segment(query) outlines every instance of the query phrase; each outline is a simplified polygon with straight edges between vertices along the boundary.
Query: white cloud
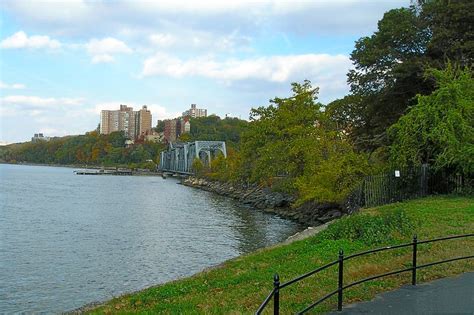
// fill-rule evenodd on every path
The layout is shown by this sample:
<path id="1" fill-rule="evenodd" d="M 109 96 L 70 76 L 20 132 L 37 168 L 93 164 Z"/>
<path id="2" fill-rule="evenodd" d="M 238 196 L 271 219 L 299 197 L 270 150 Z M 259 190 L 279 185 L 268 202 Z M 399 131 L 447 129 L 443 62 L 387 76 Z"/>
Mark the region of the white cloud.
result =
<path id="1" fill-rule="evenodd" d="M 49 49 L 57 49 L 61 47 L 61 43 L 57 40 L 52 39 L 48 36 L 38 36 L 40 35 L 28 36 L 24 31 L 20 31 L 6 38 L 0 42 L 0 48 L 7 49 L 19 49 L 21 48 L 38 49 L 44 48 Z"/>
<path id="2" fill-rule="evenodd" d="M 12 84 L 8 84 L 1 81 L 0 82 L 0 89 L 23 89 L 27 87 L 23 84 L 16 83 Z"/>
<path id="3" fill-rule="evenodd" d="M 42 132 L 50 136 L 60 136 L 68 134 L 82 134 L 87 131 L 93 130 L 97 125 L 99 121 L 99 115 L 87 111 L 88 103 L 85 99 L 81 98 L 59 97 L 50 97 L 19 95 L 9 95 L 11 96 L 0 97 L 0 121 L 5 123 L 6 128 L 0 128 L 0 139 L 4 139 L 11 142 L 26 141 L 35 133 Z M 21 134 L 17 130 L 22 130 Z"/>
<path id="4" fill-rule="evenodd" d="M 93 56 L 92 61 L 92 63 L 96 64 L 99 63 L 110 63 L 115 61 L 115 59 L 113 56 L 106 54 L 100 54 L 102 55 L 97 55 Z"/>
<path id="5" fill-rule="evenodd" d="M 181 116 L 181 112 L 176 111 L 176 112 L 169 111 L 163 106 L 155 104 L 149 104 L 151 105 L 147 105 L 148 109 L 151 111 L 153 120 L 151 125 L 155 125 L 157 120 L 169 119 L 174 118 Z"/>
<path id="6" fill-rule="evenodd" d="M 100 98 L 104 95 L 128 95 L 130 100 L 139 101 L 149 99 L 154 120 L 173 117 L 183 110 L 182 105 L 197 102 L 212 111 L 240 113 L 245 117 L 251 105 L 265 104 L 269 97 L 288 95 L 290 82 L 310 79 L 314 85 L 321 87 L 321 98 L 328 102 L 347 93 L 346 74 L 351 65 L 347 56 L 335 53 L 349 54 L 354 39 L 372 33 L 384 12 L 392 8 L 410 5 L 410 0 L 301 0 L 293 1 L 253 0 L 205 1 L 193 2 L 177 0 L 150 1 L 144 0 L 93 1 L 87 0 L 58 1 L 54 0 L 0 0 L 3 13 L 8 20 L 21 27 L 16 34 L 9 33 L 0 38 L 0 48 L 60 49 L 73 61 L 89 56 L 91 64 L 110 63 L 126 57 L 132 60 L 130 67 L 116 68 L 125 78 L 139 57 L 144 60 L 142 67 L 134 72 L 147 80 L 116 81 L 97 90 L 98 77 L 118 74 L 119 72 L 88 73 L 93 86 L 88 90 L 91 98 Z M 87 102 L 76 99 L 41 96 L 4 96 L 6 87 L 13 94 L 27 94 L 13 89 L 14 82 L 6 82 L 1 85 L 0 116 L 12 116 L 0 132 L 0 139 L 12 140 L 20 138 L 20 129 L 26 134 L 51 125 L 58 130 L 86 131 L 97 127 L 99 116 L 95 105 L 101 102 L 93 99 Z M 39 79 L 27 81 L 28 88 L 37 91 L 81 90 L 84 84 L 65 83 L 58 85 L 42 71 L 55 65 L 48 63 L 38 69 L 28 62 L 17 70 Z M 68 71 L 75 72 L 78 62 L 68 62 L 64 58 Z M 169 79 L 195 77 L 199 80 L 169 80 Z M 111 103 L 109 108 L 116 109 L 122 101 Z M 95 67 L 93 71 L 109 70 Z M 137 110 L 142 104 L 132 104 Z M 334 55 L 317 54 L 321 52 L 328 52 Z M 12 58 L 13 54 L 7 53 L 6 58 Z M 77 71 L 77 75 L 86 75 L 81 71 Z M 8 139 L 1 132 L 9 133 Z M 68 100 L 77 105 L 68 105 Z"/>
<path id="7" fill-rule="evenodd" d="M 297 1 L 277 0 L 217 0 L 205 1 L 165 0 L 155 1 L 133 0 L 101 1 L 75 0 L 64 1 L 4 0 L 5 12 L 11 12 L 19 20 L 39 29 L 44 29 L 52 33 L 79 35 L 93 34 L 109 35 L 121 29 L 146 29 L 150 31 L 177 28 L 181 29 L 206 30 L 218 34 L 229 33 L 237 29 L 249 37 L 259 31 L 260 26 L 287 33 L 332 34 L 342 31 L 354 34 L 374 30 L 377 21 L 387 9 L 410 5 L 410 0 L 386 0 L 382 1 L 366 0 L 301 0 Z"/>
<path id="8" fill-rule="evenodd" d="M 252 59 L 231 59 L 223 61 L 218 61 L 208 57 L 184 60 L 165 54 L 159 53 L 145 60 L 143 65 L 142 76 L 167 76 L 176 77 L 197 76 L 226 81 L 234 81 L 250 79 L 281 83 L 291 80 L 300 80 L 305 78 L 312 79 L 317 79 L 335 73 L 342 74 L 345 80 L 345 75 L 351 64 L 348 56 L 342 55 L 314 54 L 261 57 Z"/>
<path id="9" fill-rule="evenodd" d="M 162 50 L 165 49 L 170 49 L 174 52 L 178 49 L 183 51 L 198 50 L 205 50 L 215 52 L 226 52 L 240 50 L 248 50 L 251 42 L 251 38 L 246 36 L 241 35 L 236 31 L 223 35 L 217 35 L 207 31 L 187 30 L 180 30 L 173 33 L 154 33 L 148 36 L 149 41 L 153 47 L 156 47 Z"/>
<path id="10" fill-rule="evenodd" d="M 92 39 L 86 44 L 86 48 L 89 54 L 94 55 L 108 54 L 125 53 L 131 53 L 132 51 L 124 42 L 117 39 L 110 37 L 100 39 Z"/>
<path id="11" fill-rule="evenodd" d="M 115 61 L 114 54 L 129 54 L 133 52 L 133 50 L 127 46 L 124 42 L 117 39 L 110 37 L 100 39 L 91 39 L 85 46 L 86 50 L 92 57 L 91 62 L 95 64 L 100 63 L 110 63 Z"/>
<path id="12" fill-rule="evenodd" d="M 45 98 L 37 96 L 13 95 L 2 97 L 0 99 L 0 105 L 2 105 L 2 109 L 9 109 L 2 111 L 2 115 L 10 115 L 20 111 L 25 111 L 31 115 L 37 115 L 44 111 L 52 110 L 56 110 L 63 107 L 70 107 L 79 106 L 83 103 L 83 99 L 79 98 L 52 98 L 54 97 Z"/>
<path id="13" fill-rule="evenodd" d="M 162 47 L 166 47 L 171 46 L 176 43 L 177 39 L 176 37 L 171 34 L 160 33 L 156 33 L 149 36 L 149 39 L 152 44 Z"/>
<path id="14" fill-rule="evenodd" d="M 135 104 L 121 101 L 107 101 L 105 102 L 96 103 L 94 107 L 86 109 L 86 112 L 96 115 L 100 115 L 101 110 L 118 110 L 121 103 L 122 104 L 132 106 Z"/>

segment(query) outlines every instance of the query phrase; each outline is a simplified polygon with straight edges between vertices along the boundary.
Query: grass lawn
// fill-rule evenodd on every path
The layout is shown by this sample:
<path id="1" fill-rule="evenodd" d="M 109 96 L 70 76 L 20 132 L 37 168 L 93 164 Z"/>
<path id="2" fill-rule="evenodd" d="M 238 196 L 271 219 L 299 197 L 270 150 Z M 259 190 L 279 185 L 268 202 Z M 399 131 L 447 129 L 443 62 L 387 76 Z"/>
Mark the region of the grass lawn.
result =
<path id="1" fill-rule="evenodd" d="M 441 196 L 421 199 L 362 210 L 359 214 L 340 219 L 318 235 L 287 245 L 268 248 L 230 260 L 217 267 L 191 277 L 168 283 L 116 298 L 90 311 L 92 313 L 164 313 L 248 314 L 253 313 L 271 290 L 273 274 L 278 272 L 282 283 L 338 258 L 338 249 L 343 249 L 346 255 L 386 245 L 410 242 L 415 232 L 420 240 L 474 232 L 474 197 Z M 280 291 L 281 313 L 294 313 L 337 288 L 337 265 Z M 411 267 L 411 248 L 402 248 L 351 259 L 345 263 L 345 284 L 380 273 Z M 472 255 L 474 251 L 474 237 L 465 239 L 451 240 L 418 246 L 418 264 L 460 256 Z M 411 283 L 411 272 L 360 284 L 344 291 L 344 305 L 373 298 L 378 293 L 394 289 L 402 285 Z M 470 259 L 440 265 L 418 270 L 418 283 L 474 270 L 474 260 Z M 317 307 L 312 313 L 323 313 L 337 308 L 337 302 L 335 296 Z M 269 304 L 267 314 L 273 309 Z"/>

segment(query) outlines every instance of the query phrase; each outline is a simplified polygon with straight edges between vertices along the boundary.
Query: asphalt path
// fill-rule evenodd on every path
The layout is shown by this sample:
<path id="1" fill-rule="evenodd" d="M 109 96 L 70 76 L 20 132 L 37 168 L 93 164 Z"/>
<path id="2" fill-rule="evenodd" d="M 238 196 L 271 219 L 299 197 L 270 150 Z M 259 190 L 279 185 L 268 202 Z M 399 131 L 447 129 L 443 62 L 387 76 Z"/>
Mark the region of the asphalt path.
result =
<path id="1" fill-rule="evenodd" d="M 440 279 L 432 282 L 419 284 L 415 286 L 409 285 L 404 286 L 394 291 L 384 293 L 377 296 L 372 301 L 353 304 L 344 306 L 342 312 L 333 312 L 332 315 L 341 314 L 401 314 L 405 315 L 414 314 L 474 314 L 474 272 L 468 272 L 456 277 Z"/>

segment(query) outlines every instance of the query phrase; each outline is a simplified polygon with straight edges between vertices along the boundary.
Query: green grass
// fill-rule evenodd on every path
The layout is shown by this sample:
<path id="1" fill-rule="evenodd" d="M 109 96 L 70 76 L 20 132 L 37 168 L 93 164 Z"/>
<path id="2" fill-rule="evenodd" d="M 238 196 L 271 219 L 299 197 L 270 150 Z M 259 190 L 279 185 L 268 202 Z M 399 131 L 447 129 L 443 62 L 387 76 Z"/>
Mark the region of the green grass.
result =
<path id="1" fill-rule="evenodd" d="M 316 236 L 284 246 L 276 246 L 230 260 L 217 267 L 188 278 L 168 283 L 116 298 L 90 311 L 92 313 L 157 313 L 174 314 L 178 313 L 237 314 L 252 314 L 271 290 L 273 273 L 279 272 L 282 283 L 336 259 L 340 248 L 349 254 L 382 246 L 412 241 L 413 234 L 417 233 L 419 240 L 474 232 L 474 197 L 443 196 L 426 198 L 363 210 L 360 214 L 341 219 Z M 337 287 L 337 268 L 333 267 L 281 290 L 281 313 L 295 313 Z M 411 252 L 408 247 L 360 257 L 347 261 L 345 265 L 345 284 L 380 273 L 411 267 Z M 418 264 L 470 254 L 474 252 L 474 238 L 469 238 L 419 245 Z M 344 304 L 371 299 L 378 293 L 394 289 L 411 281 L 411 273 L 405 273 L 388 277 L 365 283 L 344 291 Z M 418 283 L 474 270 L 474 260 L 464 260 L 418 270 Z M 334 310 L 337 304 L 334 296 L 315 309 L 315 313 Z M 269 304 L 268 313 L 272 310 Z"/>

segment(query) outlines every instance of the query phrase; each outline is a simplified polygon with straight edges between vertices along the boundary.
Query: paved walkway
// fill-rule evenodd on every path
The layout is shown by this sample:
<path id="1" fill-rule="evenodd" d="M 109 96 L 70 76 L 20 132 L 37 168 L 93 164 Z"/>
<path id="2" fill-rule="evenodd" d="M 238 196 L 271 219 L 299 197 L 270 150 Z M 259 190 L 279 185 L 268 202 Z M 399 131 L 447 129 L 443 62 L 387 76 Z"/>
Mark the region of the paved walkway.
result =
<path id="1" fill-rule="evenodd" d="M 474 272 L 465 273 L 457 277 L 442 279 L 427 283 L 423 283 L 416 286 L 407 285 L 397 290 L 381 294 L 371 301 L 344 306 L 342 312 L 335 312 L 330 314 L 405 314 L 474 314 Z"/>

